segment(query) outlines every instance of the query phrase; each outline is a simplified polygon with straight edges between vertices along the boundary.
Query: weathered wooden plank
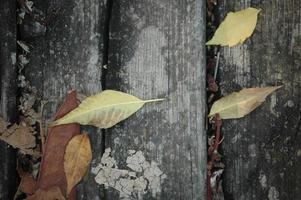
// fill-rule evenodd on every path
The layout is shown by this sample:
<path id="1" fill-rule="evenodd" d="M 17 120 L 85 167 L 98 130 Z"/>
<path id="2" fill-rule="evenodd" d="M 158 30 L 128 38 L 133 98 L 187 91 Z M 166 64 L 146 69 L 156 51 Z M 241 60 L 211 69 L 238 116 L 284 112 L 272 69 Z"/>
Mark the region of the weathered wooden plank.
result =
<path id="1" fill-rule="evenodd" d="M 161 1 L 137 0 L 130 1 L 122 0 L 117 0 L 113 2 L 109 49 L 109 63 L 106 81 L 107 88 L 121 90 L 144 99 L 157 98 L 165 98 L 164 102 L 149 104 L 129 119 L 108 130 L 106 137 L 106 147 L 111 147 L 119 168 L 127 169 L 125 162 L 128 150 L 141 150 L 146 157 L 146 161 L 155 161 L 160 169 L 166 174 L 167 178 L 161 181 L 161 188 L 159 184 L 155 188 L 158 192 L 149 190 L 143 197 L 138 195 L 140 199 L 205 199 L 206 167 L 206 140 L 204 128 L 205 106 L 205 52 L 204 45 L 205 25 L 205 17 L 204 2 L 200 0 L 183 1 L 165 0 Z M 111 188 L 107 193 L 107 199 L 118 199 L 118 193 Z"/>
<path id="2" fill-rule="evenodd" d="M 224 140 L 223 145 L 226 167 L 224 185 L 226 199 L 248 200 L 255 199 L 267 199 L 271 200 L 286 199 L 300 199 L 301 195 L 300 182 L 301 167 L 300 163 L 301 149 L 301 134 L 300 125 L 301 109 L 300 105 L 301 89 L 301 48 L 301 2 L 292 0 L 283 1 L 267 0 L 228 1 L 222 0 L 219 4 L 222 18 L 229 12 L 251 6 L 262 9 L 254 35 L 243 45 L 239 45 L 233 48 L 222 48 L 221 85 L 222 93 L 225 95 L 233 91 L 245 87 L 284 85 L 282 89 L 270 97 L 263 105 L 248 116 L 239 120 L 230 120 L 223 123 Z"/>
<path id="3" fill-rule="evenodd" d="M 46 1 L 38 1 L 33 5 L 47 15 L 53 15 L 52 12 L 57 13 L 53 16 L 47 18 L 52 19 L 48 23 L 46 34 L 43 36 L 30 38 L 30 33 L 24 33 L 28 39 L 26 40 L 32 48 L 30 55 L 30 62 L 26 68 L 26 76 L 32 85 L 36 86 L 42 95 L 44 100 L 48 101 L 45 107 L 44 114 L 44 119 L 49 119 L 56 111 L 69 90 L 74 89 L 86 95 L 90 95 L 102 91 L 101 81 L 103 60 L 103 35 L 106 5 L 106 0 L 85 0 L 79 1 L 69 0 L 64 2 L 52 0 Z M 94 181 L 93 177 L 89 176 L 78 188 L 78 199 L 99 199 L 99 187 Z M 90 128 L 86 129 L 89 133 L 93 149 L 94 160 L 98 160 L 102 151 L 101 140 L 101 130 Z M 39 32 L 33 28 L 28 30 L 34 33 Z M 40 26 L 30 26 L 34 28 Z"/>
<path id="4" fill-rule="evenodd" d="M 16 95 L 17 91 L 16 74 L 16 29 L 16 5 L 14 1 L 6 0 L 1 1 L 0 14 L 0 81 L 1 79 L 0 88 L 0 116 L 11 122 L 15 122 L 17 116 Z M 17 183 L 18 175 L 16 171 L 16 158 L 16 152 L 10 147 L 5 143 L 1 142 L 0 145 L 0 199 L 12 199 L 17 187 Z"/>

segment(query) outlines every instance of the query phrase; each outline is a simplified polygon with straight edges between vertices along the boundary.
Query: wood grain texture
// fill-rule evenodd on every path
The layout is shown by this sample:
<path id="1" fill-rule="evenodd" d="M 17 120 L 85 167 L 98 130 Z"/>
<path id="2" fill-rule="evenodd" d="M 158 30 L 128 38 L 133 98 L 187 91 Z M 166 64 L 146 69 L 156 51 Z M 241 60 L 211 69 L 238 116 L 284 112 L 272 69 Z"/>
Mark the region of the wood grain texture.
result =
<path id="1" fill-rule="evenodd" d="M 204 2 L 200 0 L 177 0 L 165 0 L 161 1 L 151 0 L 135 0 L 131 1 L 123 0 L 115 0 L 113 4 L 110 35 L 109 54 L 109 64 L 107 72 L 106 84 L 108 89 L 117 89 L 131 94 L 143 99 L 160 98 L 165 98 L 165 101 L 146 105 L 132 117 L 108 130 L 106 136 L 106 147 L 111 147 L 119 167 L 126 168 L 125 163 L 128 149 L 141 150 L 149 161 L 156 161 L 159 167 L 167 176 L 157 194 L 153 195 L 149 192 L 138 199 L 205 199 L 206 167 L 206 140 L 204 128 L 205 106 L 205 54 L 204 43 L 205 27 Z M 105 199 L 118 199 L 118 192 L 109 189 Z"/>
<path id="2" fill-rule="evenodd" d="M 6 0 L 1 1 L 0 12 L 0 82 L 0 116 L 13 123 L 16 121 L 17 117 L 16 95 L 17 91 L 16 74 L 16 53 L 17 49 L 16 44 L 16 5 L 14 1 Z M 0 199 L 12 199 L 17 187 L 18 175 L 16 171 L 16 152 L 4 142 L 0 142 Z"/>
<path id="3" fill-rule="evenodd" d="M 69 90 L 74 89 L 86 95 L 91 95 L 102 90 L 101 81 L 103 58 L 103 33 L 106 4 L 106 0 L 88 0 L 76 1 L 72 0 L 62 1 L 49 0 L 47 1 L 35 1 L 35 7 L 44 13 L 50 20 L 45 33 L 37 37 L 35 33 L 39 31 L 30 28 L 28 33 L 22 33 L 29 39 L 25 39 L 31 47 L 30 62 L 26 68 L 26 78 L 30 81 L 32 85 L 37 87 L 44 100 L 48 101 L 45 107 L 44 114 L 44 119 L 49 120 L 52 115 L 56 112 Z M 92 177 L 88 176 L 78 187 L 78 199 L 88 199 L 93 200 L 99 198 L 99 188 Z M 92 144 L 94 159 L 99 161 L 102 149 L 101 144 L 101 130 L 93 128 L 87 128 Z"/>
<path id="4" fill-rule="evenodd" d="M 221 0 L 220 5 L 221 19 L 228 12 L 245 8 L 250 6 L 262 9 L 256 29 L 252 37 L 243 44 L 232 48 L 222 48 L 222 61 L 220 73 L 222 93 L 225 95 L 245 87 L 284 85 L 282 89 L 271 95 L 263 105 L 243 119 L 224 121 L 223 130 L 224 136 L 223 149 L 224 159 L 227 166 L 224 177 L 224 188 L 227 200 L 233 200 L 267 199 L 272 200 L 289 199 L 296 200 L 301 198 L 300 180 L 301 172 L 301 132 L 300 128 L 301 114 L 301 41 L 301 2 L 293 0 L 282 1 L 268 0 L 227 1 Z"/>

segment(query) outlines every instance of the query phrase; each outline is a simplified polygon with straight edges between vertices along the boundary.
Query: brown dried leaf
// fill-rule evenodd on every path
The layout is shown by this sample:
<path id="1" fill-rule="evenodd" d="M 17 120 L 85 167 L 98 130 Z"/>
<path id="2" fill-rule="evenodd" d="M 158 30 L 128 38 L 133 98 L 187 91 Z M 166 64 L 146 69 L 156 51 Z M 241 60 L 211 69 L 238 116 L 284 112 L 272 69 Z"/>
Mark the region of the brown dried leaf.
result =
<path id="1" fill-rule="evenodd" d="M 19 148 L 20 149 L 22 153 L 33 155 L 37 155 L 40 153 L 37 151 L 35 151 L 32 149 L 36 147 L 36 142 L 35 133 L 34 129 L 30 126 L 27 126 L 24 124 L 17 125 L 17 124 L 12 125 L 11 127 L 7 129 L 7 125 L 3 118 L 0 118 L 0 139 L 4 141 L 15 148 Z"/>
<path id="2" fill-rule="evenodd" d="M 46 190 L 40 189 L 35 193 L 35 194 L 28 197 L 27 196 L 27 200 L 63 200 L 67 199 L 63 196 L 61 191 L 59 187 L 52 187 Z"/>
<path id="3" fill-rule="evenodd" d="M 2 134 L 7 128 L 7 124 L 4 120 L 4 119 L 0 117 L 0 132 L 1 136 Z"/>
<path id="4" fill-rule="evenodd" d="M 26 173 L 22 176 L 19 188 L 21 191 L 27 194 L 31 194 L 36 193 L 34 192 L 38 189 L 37 182 L 37 181 L 33 179 L 33 177 L 28 173 Z"/>
<path id="5" fill-rule="evenodd" d="M 66 177 L 64 171 L 64 156 L 67 145 L 71 138 L 80 133 L 80 128 L 79 124 L 72 124 L 62 125 L 54 127 L 49 130 L 48 136 L 46 141 L 45 150 L 43 154 L 38 182 L 39 188 L 59 187 L 63 195 L 67 194 L 66 193 L 67 184 Z M 73 91 L 68 94 L 63 104 L 59 109 L 54 118 L 57 119 L 62 117 L 72 110 L 77 107 L 77 96 L 76 91 Z M 75 191 L 69 195 L 69 200 L 76 199 Z"/>
<path id="6" fill-rule="evenodd" d="M 72 139 L 68 144 L 65 154 L 64 168 L 67 180 L 67 194 L 70 194 L 69 193 L 74 186 L 80 181 L 85 174 L 90 163 L 92 159 L 92 155 L 91 146 L 89 138 L 87 134 L 82 134 L 72 138 Z"/>

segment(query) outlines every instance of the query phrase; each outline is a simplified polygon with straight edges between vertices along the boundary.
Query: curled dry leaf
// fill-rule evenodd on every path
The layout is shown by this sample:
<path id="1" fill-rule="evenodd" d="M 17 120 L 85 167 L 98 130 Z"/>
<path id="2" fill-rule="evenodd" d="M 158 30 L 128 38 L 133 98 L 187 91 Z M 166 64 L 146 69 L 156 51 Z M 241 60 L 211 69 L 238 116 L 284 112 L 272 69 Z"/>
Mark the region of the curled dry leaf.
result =
<path id="1" fill-rule="evenodd" d="M 252 88 L 244 89 L 238 92 L 235 92 L 227 96 L 220 99 L 214 103 L 212 107 L 210 112 L 209 117 L 211 117 L 218 113 L 222 119 L 240 118 L 248 114 L 264 102 L 266 97 L 273 92 L 278 89 L 282 87 L 283 86 L 278 86 L 276 87 L 254 88 Z"/>
<path id="2" fill-rule="evenodd" d="M 87 134 L 83 134 L 75 136 L 71 139 L 67 146 L 65 154 L 64 167 L 65 172 L 67 181 L 67 196 L 71 190 L 82 178 L 87 170 L 88 166 L 89 166 L 92 159 L 92 155 L 91 146 L 89 138 Z"/>
<path id="3" fill-rule="evenodd" d="M 218 29 L 216 31 L 212 39 L 205 44 L 208 45 L 218 45 L 227 46 L 227 45 L 231 47 L 234 46 L 239 43 L 243 43 L 248 37 L 250 37 L 255 29 L 257 21 L 257 16 L 260 11 L 260 10 L 253 8 L 249 8 L 236 12 L 232 12 L 228 13 L 225 19 L 220 25 Z"/>
<path id="4" fill-rule="evenodd" d="M 66 199 L 63 195 L 59 187 L 52 187 L 48 189 L 38 189 L 35 193 L 34 195 L 28 196 L 26 200 L 64 200 Z"/>
<path id="5" fill-rule="evenodd" d="M 0 116 L 0 139 L 4 141 L 15 148 L 16 148 L 20 149 L 21 153 L 27 154 L 35 156 L 39 156 L 40 152 L 35 149 L 36 145 L 35 130 L 30 126 L 25 125 L 27 124 L 21 123 L 20 125 L 14 124 L 11 127 L 7 128 L 7 125 L 5 121 Z"/>
<path id="6" fill-rule="evenodd" d="M 121 121 L 127 118 L 133 114 L 143 106 L 143 105 L 148 102 L 160 101 L 164 99 L 142 100 L 134 96 L 121 92 L 110 90 L 106 90 L 96 95 L 87 98 L 75 109 L 60 119 L 55 121 L 52 126 L 77 122 L 83 125 L 93 125 L 100 128 L 109 128 Z"/>

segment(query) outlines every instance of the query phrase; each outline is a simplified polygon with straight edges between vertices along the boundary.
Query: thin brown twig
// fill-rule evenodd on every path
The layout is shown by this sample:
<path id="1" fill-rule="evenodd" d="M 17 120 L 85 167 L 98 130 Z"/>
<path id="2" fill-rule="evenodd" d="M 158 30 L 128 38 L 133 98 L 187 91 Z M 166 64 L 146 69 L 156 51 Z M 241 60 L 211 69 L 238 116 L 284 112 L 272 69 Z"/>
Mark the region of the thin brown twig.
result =
<path id="1" fill-rule="evenodd" d="M 40 110 L 38 124 L 39 122 L 39 131 L 41 139 L 41 151 L 43 155 L 45 148 L 45 143 L 46 133 L 44 131 L 44 124 L 45 124 L 43 119 L 43 115 L 44 107 L 48 102 L 41 101 L 41 105 Z"/>

